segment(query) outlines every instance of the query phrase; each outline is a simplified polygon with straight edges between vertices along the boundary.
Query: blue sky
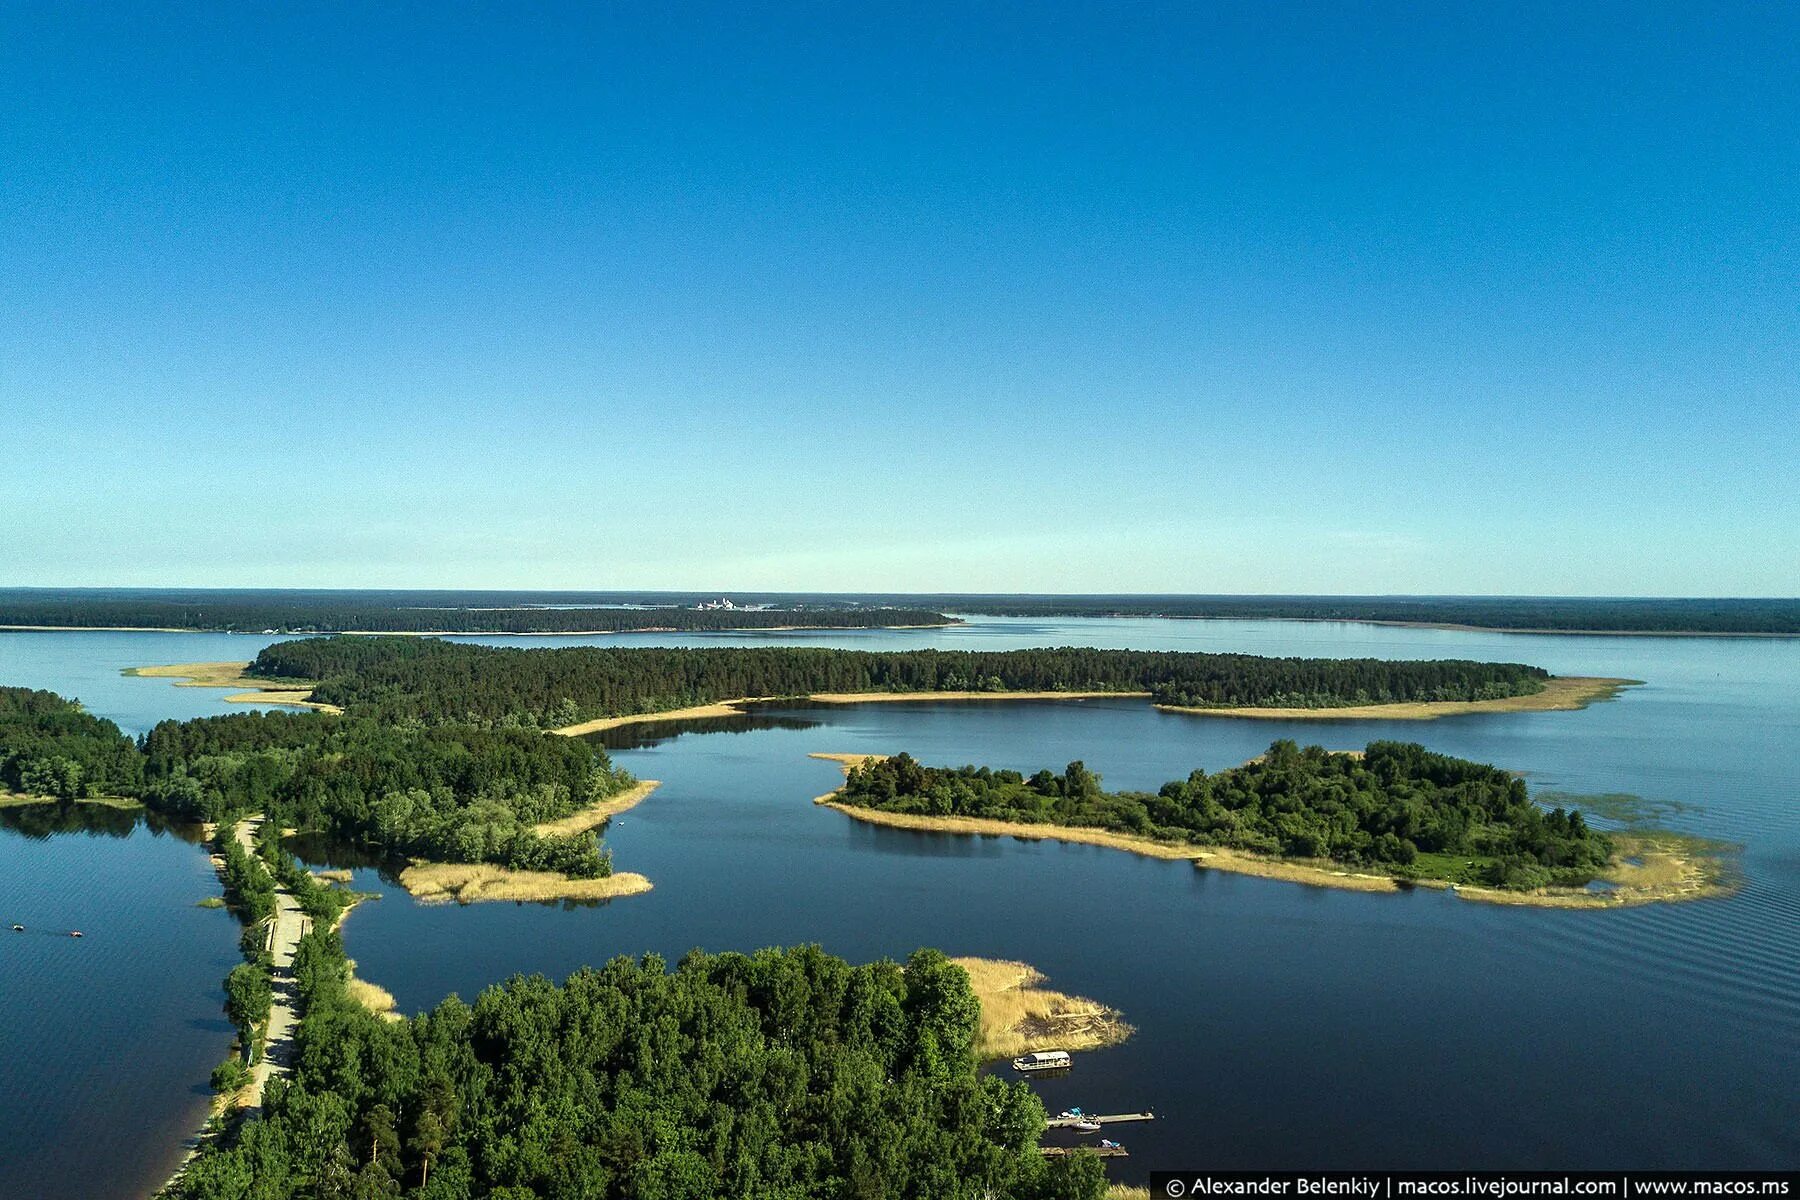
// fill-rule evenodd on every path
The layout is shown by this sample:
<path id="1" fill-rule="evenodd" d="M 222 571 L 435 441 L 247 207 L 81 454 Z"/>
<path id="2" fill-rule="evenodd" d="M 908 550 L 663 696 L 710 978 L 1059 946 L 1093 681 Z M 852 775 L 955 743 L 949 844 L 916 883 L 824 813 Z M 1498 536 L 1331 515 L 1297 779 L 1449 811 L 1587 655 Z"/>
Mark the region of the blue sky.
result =
<path id="1" fill-rule="evenodd" d="M 1621 4 L 621 5 L 78 5 L 20 0 L 0 12 L 0 585 L 84 584 L 1796 595 L 1800 584 L 1800 10 L 1780 5 Z"/>

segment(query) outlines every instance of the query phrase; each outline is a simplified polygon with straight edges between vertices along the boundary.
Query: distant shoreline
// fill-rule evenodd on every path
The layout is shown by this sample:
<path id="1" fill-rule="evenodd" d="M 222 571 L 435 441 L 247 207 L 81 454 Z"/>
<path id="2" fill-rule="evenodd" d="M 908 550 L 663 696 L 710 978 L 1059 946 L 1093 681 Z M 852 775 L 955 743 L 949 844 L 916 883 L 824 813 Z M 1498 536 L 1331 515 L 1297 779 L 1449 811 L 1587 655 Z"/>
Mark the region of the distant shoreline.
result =
<path id="1" fill-rule="evenodd" d="M 588 637 L 661 633 L 714 634 L 725 635 L 768 632 L 844 632 L 949 628 L 963 622 L 947 621 L 918 624 L 888 625 L 762 625 L 727 627 L 705 627 L 649 626 L 613 629 L 579 630 L 364 630 L 360 629 L 300 631 L 280 630 L 271 632 L 220 628 L 122 626 L 72 626 L 0 624 L 0 632 L 141 632 L 296 638 L 343 636 L 369 637 Z"/>
<path id="2" fill-rule="evenodd" d="M 1160 619 L 1195 621 L 1274 621 L 1298 623 L 1353 624 L 1442 630 L 1460 632 L 1548 636 L 1753 638 L 1782 639 L 1800 638 L 1800 632 L 1678 630 L 1581 629 L 1487 626 L 1442 622 L 1356 617 L 1230 616 L 1206 614 L 1161 614 Z M 1158 614 L 1113 614 L 1109 619 L 1156 618 Z"/>
<path id="3" fill-rule="evenodd" d="M 1572 909 L 1608 909 L 1718 897 L 1732 892 L 1686 840 L 1673 835 L 1614 833 L 1615 859 L 1598 878 L 1611 885 L 1611 890 L 1547 889 L 1527 892 L 1355 871 L 1327 860 L 1297 860 L 1262 856 L 1190 842 L 1167 842 L 1093 827 L 1027 823 L 985 818 L 895 813 L 841 802 L 841 787 L 814 799 L 814 803 L 868 824 L 908 830 L 974 836 L 999 836 L 1092 845 L 1164 860 L 1187 860 L 1197 868 L 1351 891 L 1394 893 L 1415 888 L 1450 891 L 1463 900 L 1515 906 Z M 837 763 L 846 774 L 861 762 L 886 756 L 870 754 L 811 753 L 809 757 Z"/>

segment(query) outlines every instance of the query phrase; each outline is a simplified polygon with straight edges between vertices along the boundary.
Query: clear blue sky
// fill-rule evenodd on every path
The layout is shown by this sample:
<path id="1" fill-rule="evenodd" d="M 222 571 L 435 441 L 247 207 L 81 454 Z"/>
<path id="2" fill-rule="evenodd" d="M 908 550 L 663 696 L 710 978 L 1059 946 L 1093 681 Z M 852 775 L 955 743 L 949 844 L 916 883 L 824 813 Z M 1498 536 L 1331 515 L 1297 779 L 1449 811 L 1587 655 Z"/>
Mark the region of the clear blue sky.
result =
<path id="1" fill-rule="evenodd" d="M 81 4 L 14 0 L 0 19 L 0 585 L 108 584 L 1795 595 L 1800 581 L 1800 7 L 1777 4 L 895 4 L 549 5 Z"/>

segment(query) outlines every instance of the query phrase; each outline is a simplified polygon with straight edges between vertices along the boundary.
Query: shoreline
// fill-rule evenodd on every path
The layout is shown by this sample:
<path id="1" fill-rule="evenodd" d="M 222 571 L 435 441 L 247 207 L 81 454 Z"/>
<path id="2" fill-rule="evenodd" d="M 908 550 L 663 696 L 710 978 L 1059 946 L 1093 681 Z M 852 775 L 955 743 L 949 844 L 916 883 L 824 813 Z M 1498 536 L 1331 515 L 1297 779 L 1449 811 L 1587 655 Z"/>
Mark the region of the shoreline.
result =
<path id="1" fill-rule="evenodd" d="M 298 638 L 341 636 L 372 637 L 396 636 L 440 637 L 593 637 L 623 634 L 666 633 L 725 634 L 764 632 L 900 630 L 949 628 L 966 622 L 948 621 L 922 624 L 846 625 L 807 625 L 751 626 L 711 628 L 660 626 L 586 630 L 364 630 L 360 629 L 268 632 L 212 628 L 128 626 L 69 626 L 0 624 L 0 632 L 131 632 L 226 635 L 232 636 Z"/>
<path id="2" fill-rule="evenodd" d="M 1116 1009 L 1096 1001 L 1043 987 L 1048 978 L 1032 965 L 1017 961 L 953 955 L 949 960 L 964 971 L 981 1009 L 974 1048 L 977 1059 L 984 1062 L 1002 1061 L 1030 1052 L 1054 1049 L 1089 1051 L 1120 1044 L 1135 1032 Z"/>
<path id="3" fill-rule="evenodd" d="M 1627 687 L 1641 685 L 1642 681 L 1607 677 L 1553 676 L 1541 693 L 1480 701 L 1403 702 L 1330 708 L 1236 707 L 1211 708 L 1152 704 L 1157 711 L 1176 715 L 1270 720 L 1430 720 L 1456 715 L 1509 712 L 1574 711 L 1618 696 Z M 874 703 L 935 702 L 1029 702 L 1104 699 L 1150 699 L 1151 691 L 947 691 L 816 693 L 784 697 L 768 696 L 742 697 L 655 712 L 595 718 L 550 731 L 565 736 L 581 736 L 636 724 L 746 715 L 752 707 L 786 703 L 843 706 Z"/>
<path id="4" fill-rule="evenodd" d="M 1247 617 L 1170 614 L 1162 619 L 1181 620 L 1278 621 L 1302 623 L 1353 624 L 1463 632 L 1537 636 L 1759 638 L 1789 639 L 1800 638 L 1800 632 L 1756 631 L 1585 629 L 1485 626 L 1433 621 L 1350 617 L 1285 617 L 1269 616 Z M 1131 619 L 1123 614 L 1112 614 L 1110 619 Z"/>
<path id="5" fill-rule="evenodd" d="M 123 676 L 139 678 L 162 678 L 179 680 L 172 686 L 207 688 L 249 688 L 223 698 L 228 703 L 265 704 L 300 708 L 336 715 L 343 713 L 340 707 L 310 700 L 314 684 L 301 682 L 288 686 L 276 681 L 247 676 L 243 673 L 252 663 L 245 661 L 196 662 L 128 667 L 121 670 Z"/>
<path id="6" fill-rule="evenodd" d="M 1606 677 L 1552 676 L 1541 692 L 1481 701 L 1421 701 L 1321 708 L 1233 707 L 1153 706 L 1160 712 L 1190 716 L 1282 720 L 1435 720 L 1443 717 L 1489 713 L 1573 711 L 1616 698 L 1629 686 L 1642 686 L 1642 681 Z"/>
<path id="7" fill-rule="evenodd" d="M 1729 895 L 1733 890 L 1693 847 L 1695 841 L 1667 833 L 1614 833 L 1615 860 L 1596 878 L 1613 886 L 1600 892 L 1569 888 L 1516 891 L 1358 871 L 1328 861 L 1278 859 L 1186 842 L 1168 842 L 1096 828 L 1025 823 L 988 818 L 903 814 L 851 805 L 838 800 L 842 787 L 815 798 L 813 802 L 870 825 L 971 836 L 1000 836 L 1098 846 L 1169 861 L 1187 860 L 1195 867 L 1313 886 L 1364 892 L 1394 893 L 1417 888 L 1451 892 L 1462 900 L 1515 906 L 1572 909 L 1624 908 L 1653 903 L 1674 903 Z M 812 753 L 807 757 L 836 762 L 847 776 L 850 767 L 884 755 Z M 1627 860 L 1636 857 L 1643 864 L 1635 867 Z"/>
<path id="8" fill-rule="evenodd" d="M 1152 693 L 1141 691 L 1022 691 L 980 692 L 956 691 L 919 691 L 914 692 L 814 693 L 797 696 L 742 697 L 656 712 L 596 718 L 550 731 L 565 736 L 580 736 L 635 724 L 748 715 L 748 709 L 754 706 L 788 703 L 832 705 L 903 702 L 1022 701 L 1081 700 L 1107 698 L 1148 698 Z"/>
<path id="9" fill-rule="evenodd" d="M 629 788 L 566 817 L 551 821 L 542 822 L 532 827 L 534 833 L 540 836 L 567 836 L 588 831 L 605 824 L 615 816 L 631 809 L 647 798 L 661 783 L 656 780 L 640 780 Z"/>

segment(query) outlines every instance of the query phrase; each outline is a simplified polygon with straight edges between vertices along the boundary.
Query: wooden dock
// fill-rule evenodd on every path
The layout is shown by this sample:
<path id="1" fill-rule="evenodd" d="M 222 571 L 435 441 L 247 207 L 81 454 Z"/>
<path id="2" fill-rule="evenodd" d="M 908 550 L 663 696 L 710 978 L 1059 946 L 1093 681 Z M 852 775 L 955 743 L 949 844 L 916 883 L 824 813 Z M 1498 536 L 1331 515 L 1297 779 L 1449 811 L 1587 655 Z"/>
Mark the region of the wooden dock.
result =
<path id="1" fill-rule="evenodd" d="M 1051 1158 L 1065 1157 L 1079 1153 L 1086 1152 L 1102 1158 L 1121 1158 L 1129 1156 L 1127 1150 L 1122 1147 L 1056 1146 L 1041 1146 L 1039 1151 L 1044 1157 Z"/>
<path id="2" fill-rule="evenodd" d="M 1046 1127 L 1051 1129 L 1072 1128 L 1083 1121 L 1106 1125 L 1154 1121 L 1154 1113 L 1146 1111 L 1138 1113 L 1103 1115 L 1084 1115 L 1080 1117 L 1049 1117 L 1046 1122 Z"/>

